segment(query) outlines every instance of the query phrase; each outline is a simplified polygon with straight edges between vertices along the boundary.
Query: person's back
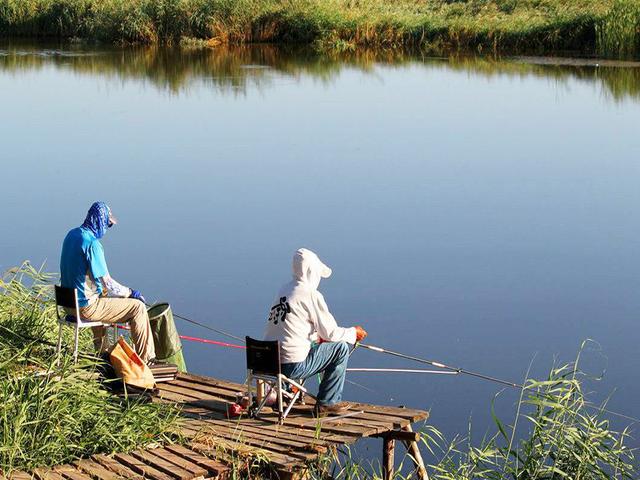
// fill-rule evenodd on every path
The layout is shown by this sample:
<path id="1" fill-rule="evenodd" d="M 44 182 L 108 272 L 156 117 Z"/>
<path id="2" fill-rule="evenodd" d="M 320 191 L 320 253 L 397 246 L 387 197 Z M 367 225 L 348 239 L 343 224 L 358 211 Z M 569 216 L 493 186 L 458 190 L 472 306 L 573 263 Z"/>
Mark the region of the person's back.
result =
<path id="1" fill-rule="evenodd" d="M 61 286 L 68 288 L 75 288 L 78 292 L 79 306 L 84 307 L 96 299 L 102 292 L 102 285 L 94 279 L 103 277 L 107 272 L 106 266 L 103 261 L 104 255 L 101 243 L 90 230 L 81 227 L 77 227 L 69 231 L 63 242 L 60 265 L 61 279 Z"/>
<path id="2" fill-rule="evenodd" d="M 281 366 L 283 374 L 292 378 L 307 378 L 324 371 L 318 394 L 317 412 L 322 413 L 336 413 L 348 409 L 346 402 L 341 402 L 341 398 L 349 352 L 349 343 L 353 344 L 365 337 L 367 333 L 360 327 L 343 328 L 338 326 L 325 301 L 323 296 L 317 289 L 322 278 L 328 278 L 332 271 L 312 251 L 300 248 L 293 256 L 293 279 L 281 288 L 270 310 L 264 338 L 268 340 L 278 340 L 280 344 Z"/>

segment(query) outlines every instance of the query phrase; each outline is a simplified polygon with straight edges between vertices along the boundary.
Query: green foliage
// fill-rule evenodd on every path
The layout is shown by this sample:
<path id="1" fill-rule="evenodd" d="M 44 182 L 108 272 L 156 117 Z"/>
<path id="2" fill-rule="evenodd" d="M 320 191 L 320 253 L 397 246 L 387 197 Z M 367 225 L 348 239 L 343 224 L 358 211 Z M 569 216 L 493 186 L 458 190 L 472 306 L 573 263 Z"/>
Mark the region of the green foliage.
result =
<path id="1" fill-rule="evenodd" d="M 63 355 L 61 365 L 56 365 L 54 350 L 50 345 L 57 337 L 57 327 L 51 293 L 51 276 L 36 270 L 27 263 L 13 270 L 0 280 L 0 411 L 0 470 L 6 472 L 16 469 L 28 470 L 36 467 L 64 463 L 99 452 L 125 451 L 148 444 L 172 439 L 177 413 L 173 408 L 130 397 L 118 398 L 107 392 L 96 379 L 95 370 L 97 360 L 85 359 L 77 365 L 70 364 L 70 355 Z M 82 344 L 89 351 L 91 342 L 87 335 L 83 335 Z"/>
<path id="2" fill-rule="evenodd" d="M 0 0 L 0 35 L 75 37 L 130 43 L 175 42 L 184 37 L 234 43 L 257 42 L 319 43 L 340 45 L 415 46 L 453 49 L 470 48 L 482 51 L 511 51 L 544 52 L 558 49 L 595 50 L 597 40 L 599 51 L 630 54 L 637 53 L 638 16 L 636 0 L 397 0 L 390 2 L 377 0 Z"/>
<path id="3" fill-rule="evenodd" d="M 597 43 L 598 52 L 602 55 L 618 57 L 622 58 L 630 56 L 637 52 L 640 45 L 640 0 L 616 0 L 613 7 L 609 13 L 601 22 L 596 25 Z"/>

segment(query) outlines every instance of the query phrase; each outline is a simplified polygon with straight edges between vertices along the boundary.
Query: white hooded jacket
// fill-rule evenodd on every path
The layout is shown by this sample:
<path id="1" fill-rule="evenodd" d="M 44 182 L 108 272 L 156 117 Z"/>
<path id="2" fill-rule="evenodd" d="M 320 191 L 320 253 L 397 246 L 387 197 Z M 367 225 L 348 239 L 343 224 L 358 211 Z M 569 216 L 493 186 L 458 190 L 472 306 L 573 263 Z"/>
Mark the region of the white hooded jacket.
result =
<path id="1" fill-rule="evenodd" d="M 323 296 L 317 289 L 322 278 L 328 278 L 331 274 L 331 269 L 321 262 L 317 255 L 310 250 L 302 248 L 295 253 L 293 259 L 293 280 L 281 288 L 270 310 L 265 336 L 265 340 L 276 340 L 280 341 L 281 363 L 297 363 L 305 360 L 309 352 L 312 342 L 320 338 L 327 341 L 336 342 L 344 341 L 352 344 L 356 342 L 356 328 L 340 328 L 330 312 Z"/>

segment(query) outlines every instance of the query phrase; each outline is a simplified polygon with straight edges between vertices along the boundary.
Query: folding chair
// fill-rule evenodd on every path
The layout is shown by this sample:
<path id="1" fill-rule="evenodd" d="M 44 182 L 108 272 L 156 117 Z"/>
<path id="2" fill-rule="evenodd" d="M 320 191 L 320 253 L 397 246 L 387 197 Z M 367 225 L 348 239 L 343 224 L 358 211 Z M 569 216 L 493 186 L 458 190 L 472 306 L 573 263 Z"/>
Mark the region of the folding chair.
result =
<path id="1" fill-rule="evenodd" d="M 247 336 L 246 341 L 247 377 L 247 387 L 250 405 L 254 405 L 253 386 L 253 381 L 261 380 L 275 390 L 277 398 L 278 420 L 282 424 L 294 405 L 303 393 L 315 398 L 315 396 L 311 395 L 301 382 L 294 381 L 281 373 L 279 341 L 262 341 L 253 339 Z M 256 419 L 266 404 L 269 394 L 261 395 L 257 392 L 260 388 L 257 384 L 256 389 L 257 398 L 256 405 L 251 411 L 251 415 Z M 285 387 L 286 383 L 296 388 L 295 393 L 291 393 Z M 285 406 L 285 396 L 288 403 Z"/>
<path id="2" fill-rule="evenodd" d="M 55 285 L 56 312 L 59 325 L 59 331 L 56 354 L 59 360 L 62 343 L 62 333 L 64 325 L 75 328 L 73 359 L 74 363 L 77 363 L 78 357 L 79 332 L 81 329 L 99 326 L 110 327 L 114 327 L 114 338 L 117 342 L 117 325 L 115 324 L 86 320 L 81 318 L 78 301 L 77 290 L 74 288 L 68 288 Z M 60 307 L 73 310 L 76 314 L 68 314 L 63 317 L 60 314 Z"/>

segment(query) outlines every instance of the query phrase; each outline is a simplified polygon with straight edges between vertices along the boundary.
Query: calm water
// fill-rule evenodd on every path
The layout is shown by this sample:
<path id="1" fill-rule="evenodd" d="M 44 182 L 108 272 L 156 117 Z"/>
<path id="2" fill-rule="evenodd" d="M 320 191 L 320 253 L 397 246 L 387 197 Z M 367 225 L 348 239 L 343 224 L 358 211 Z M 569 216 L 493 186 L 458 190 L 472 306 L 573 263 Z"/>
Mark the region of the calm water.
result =
<path id="1" fill-rule="evenodd" d="M 226 51 L 106 50 L 0 45 L 1 270 L 27 259 L 57 271 L 60 244 L 67 230 L 80 224 L 90 203 L 99 199 L 109 202 L 121 222 L 104 240 L 112 276 L 155 300 L 170 300 L 175 311 L 239 335 L 260 336 L 273 295 L 289 277 L 291 253 L 301 245 L 315 250 L 335 272 L 321 287 L 337 319 L 344 325 L 363 324 L 370 333 L 369 342 L 520 382 L 533 358 L 533 375 L 544 375 L 553 362 L 572 361 L 583 339 L 597 340 L 585 355 L 585 368 L 596 376 L 606 369 L 605 380 L 590 384 L 599 399 L 616 390 L 609 408 L 639 417 L 640 321 L 640 66 L 594 66 L 592 61 L 560 66 L 533 60 L 440 59 L 362 53 L 328 59 L 306 51 L 284 52 L 268 47 Z M 370 389 L 347 384 L 346 398 L 432 409 L 432 422 L 448 434 L 466 433 L 470 418 L 478 438 L 490 424 L 490 402 L 501 387 L 466 377 L 354 374 L 348 378 Z M 192 371 L 242 381 L 244 368 L 242 351 L 187 343 L 186 356 Z M 381 367 L 415 365 L 360 350 L 352 358 L 352 366 Z M 516 394 L 506 391 L 497 399 L 497 411 L 510 420 Z M 219 340 L 225 339 L 182 322 L 181 332 Z"/>

